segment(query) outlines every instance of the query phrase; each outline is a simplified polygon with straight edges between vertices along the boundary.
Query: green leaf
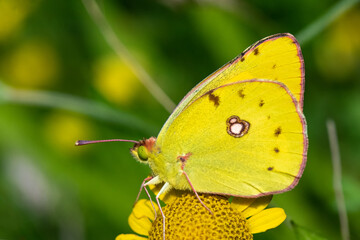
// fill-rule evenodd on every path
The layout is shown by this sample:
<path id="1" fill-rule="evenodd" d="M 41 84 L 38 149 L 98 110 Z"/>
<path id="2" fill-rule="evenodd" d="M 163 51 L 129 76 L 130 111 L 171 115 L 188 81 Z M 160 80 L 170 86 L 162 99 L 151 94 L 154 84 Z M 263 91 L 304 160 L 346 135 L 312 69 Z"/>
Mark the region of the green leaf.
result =
<path id="1" fill-rule="evenodd" d="M 319 235 L 313 231 L 304 227 L 300 226 L 293 221 L 290 221 L 292 227 L 293 227 L 295 235 L 297 240 L 325 240 L 328 239 Z"/>

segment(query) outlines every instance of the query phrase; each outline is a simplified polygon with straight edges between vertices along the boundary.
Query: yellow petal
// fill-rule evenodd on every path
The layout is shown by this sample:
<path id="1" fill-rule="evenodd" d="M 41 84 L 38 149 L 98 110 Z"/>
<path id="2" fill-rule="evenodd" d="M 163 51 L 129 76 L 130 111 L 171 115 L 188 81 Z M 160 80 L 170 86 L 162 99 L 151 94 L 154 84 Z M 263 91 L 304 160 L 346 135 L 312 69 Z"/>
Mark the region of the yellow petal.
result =
<path id="1" fill-rule="evenodd" d="M 137 235 L 133 234 L 121 234 L 117 236 L 115 240 L 145 240 L 148 238 L 141 237 Z"/>
<path id="2" fill-rule="evenodd" d="M 150 230 L 152 226 L 152 222 L 155 218 L 155 214 L 153 208 L 150 201 L 144 199 L 140 199 L 136 204 L 134 207 L 132 212 L 129 217 L 128 221 L 129 225 L 133 231 L 139 234 L 143 235 L 147 235 Z M 157 207 L 154 203 L 155 210 L 158 211 Z"/>
<path id="3" fill-rule="evenodd" d="M 244 198 L 234 197 L 231 203 L 231 208 L 240 212 L 244 211 L 247 208 L 255 201 L 255 198 Z"/>
<path id="4" fill-rule="evenodd" d="M 283 209 L 281 208 L 270 208 L 265 210 L 264 210 L 248 219 L 249 228 L 251 233 L 253 234 L 268 231 L 266 230 L 270 229 L 274 228 L 278 226 L 286 219 L 286 215 Z"/>
<path id="5" fill-rule="evenodd" d="M 137 218 L 146 217 L 150 219 L 152 221 L 154 221 L 155 214 L 154 209 L 155 207 L 155 211 L 157 211 L 159 210 L 157 204 L 146 199 L 140 199 L 135 205 L 133 209 L 131 214 L 134 214 Z"/>
<path id="6" fill-rule="evenodd" d="M 258 213 L 267 207 L 267 206 L 270 202 L 272 198 L 272 195 L 268 195 L 270 196 L 266 196 L 258 198 L 257 198 L 245 209 L 242 212 L 243 217 L 247 218 L 248 217 L 252 216 Z"/>

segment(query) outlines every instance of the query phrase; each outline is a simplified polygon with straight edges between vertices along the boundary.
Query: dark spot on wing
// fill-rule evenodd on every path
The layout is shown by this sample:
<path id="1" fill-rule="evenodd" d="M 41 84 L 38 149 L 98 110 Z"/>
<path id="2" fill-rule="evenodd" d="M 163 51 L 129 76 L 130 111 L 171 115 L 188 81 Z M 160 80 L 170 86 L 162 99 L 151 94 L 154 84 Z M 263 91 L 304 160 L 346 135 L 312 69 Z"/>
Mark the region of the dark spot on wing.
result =
<path id="1" fill-rule="evenodd" d="M 261 107 L 265 104 L 264 100 L 261 99 L 259 105 L 259 107 Z"/>
<path id="2" fill-rule="evenodd" d="M 233 63 L 238 61 L 243 57 L 244 53 L 243 51 L 241 54 L 240 54 L 235 58 L 231 60 L 228 64 L 229 65 L 233 64 Z"/>
<path id="3" fill-rule="evenodd" d="M 289 35 L 287 34 L 283 34 L 284 33 L 280 34 L 276 34 L 271 36 L 269 36 L 260 40 L 249 47 L 243 52 L 244 54 L 253 49 L 257 47 L 263 43 L 264 42 L 268 40 L 275 40 L 279 38 L 280 37 L 289 37 Z M 297 41 L 293 40 L 294 43 L 297 43 L 295 42 Z"/>
<path id="4" fill-rule="evenodd" d="M 254 55 L 258 55 L 259 54 L 259 50 L 260 49 L 256 48 L 254 50 Z"/>
<path id="5" fill-rule="evenodd" d="M 273 167 L 268 167 L 268 170 L 271 171 L 273 170 Z"/>
<path id="6" fill-rule="evenodd" d="M 272 67 L 272 69 L 275 69 L 276 68 L 276 64 L 275 63 Z"/>
<path id="7" fill-rule="evenodd" d="M 239 96 L 242 98 L 246 97 L 245 96 L 244 92 L 243 94 L 243 89 L 240 89 L 238 92 Z"/>
<path id="8" fill-rule="evenodd" d="M 209 96 L 209 100 L 213 102 L 215 107 L 219 106 L 220 102 L 220 99 L 218 95 L 217 97 L 214 93 L 213 95 L 213 90 L 208 92 Z"/>
<path id="9" fill-rule="evenodd" d="M 282 131 L 281 127 L 279 127 L 275 129 L 274 134 L 277 138 L 282 132 Z"/>
<path id="10" fill-rule="evenodd" d="M 244 57 L 241 57 L 240 61 L 242 62 L 246 59 Z"/>
<path id="11" fill-rule="evenodd" d="M 278 147 L 275 147 L 274 150 L 276 153 L 280 153 L 278 152 L 280 151 Z"/>
<path id="12" fill-rule="evenodd" d="M 267 117 L 268 120 L 271 118 L 269 114 Z"/>

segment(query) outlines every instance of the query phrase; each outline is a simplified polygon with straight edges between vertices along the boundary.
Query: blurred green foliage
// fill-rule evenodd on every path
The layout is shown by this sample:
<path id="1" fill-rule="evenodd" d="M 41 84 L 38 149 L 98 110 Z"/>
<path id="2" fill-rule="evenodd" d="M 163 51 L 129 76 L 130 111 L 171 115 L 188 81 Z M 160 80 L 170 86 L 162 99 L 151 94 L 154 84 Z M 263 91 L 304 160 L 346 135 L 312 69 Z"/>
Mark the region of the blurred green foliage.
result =
<path id="1" fill-rule="evenodd" d="M 137 140 L 157 134 L 169 114 L 149 93 L 122 58 L 118 58 L 90 17 L 81 1 L 39 0 L 0 0 L 0 232 L 0 239 L 114 239 L 118 233 L 131 233 L 127 220 L 141 182 L 150 172 L 149 168 L 134 161 L 128 151 L 132 143 L 110 143 L 74 148 L 74 142 L 79 139 L 99 139 L 120 138 Z M 305 1 L 267 1 L 263 0 L 247 1 L 187 1 L 183 0 L 135 1 L 102 0 L 98 3 L 120 40 L 134 57 L 149 73 L 174 102 L 178 102 L 198 82 L 241 52 L 249 45 L 266 36 L 281 32 L 289 32 L 295 35 L 328 11 L 337 2 L 333 0 Z M 325 123 L 328 118 L 334 119 L 337 125 L 343 169 L 343 185 L 352 240 L 360 238 L 360 107 L 360 7 L 358 3 L 302 45 L 306 69 L 306 85 L 304 111 L 308 123 L 309 143 L 308 163 L 300 183 L 293 191 L 276 196 L 271 204 L 284 208 L 289 220 L 296 222 L 296 227 L 288 221 L 275 229 L 255 236 L 255 239 L 295 239 L 298 234 L 305 236 L 316 235 L 318 239 L 340 239 L 340 227 L 333 186 L 332 164 Z M 39 90 L 45 92 L 46 97 L 37 95 Z M 57 98 L 53 92 L 65 94 Z"/>

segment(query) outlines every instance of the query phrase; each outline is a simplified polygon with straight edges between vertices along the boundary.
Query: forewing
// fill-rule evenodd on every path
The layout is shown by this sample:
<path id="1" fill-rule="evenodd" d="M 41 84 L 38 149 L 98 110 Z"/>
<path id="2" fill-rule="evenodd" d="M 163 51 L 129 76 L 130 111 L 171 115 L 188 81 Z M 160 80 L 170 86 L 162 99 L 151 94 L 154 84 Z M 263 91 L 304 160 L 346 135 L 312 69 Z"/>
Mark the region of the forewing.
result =
<path id="1" fill-rule="evenodd" d="M 301 111 L 303 106 L 304 80 L 304 62 L 299 44 L 293 35 L 287 33 L 283 33 L 270 36 L 259 41 L 251 46 L 237 57 L 206 78 L 192 89 L 184 98 L 176 108 L 162 128 L 160 134 L 164 134 L 174 119 L 192 102 L 210 90 L 227 84 L 249 79 L 266 79 L 280 82 L 286 85 L 289 90 L 293 95 L 299 104 Z"/>

